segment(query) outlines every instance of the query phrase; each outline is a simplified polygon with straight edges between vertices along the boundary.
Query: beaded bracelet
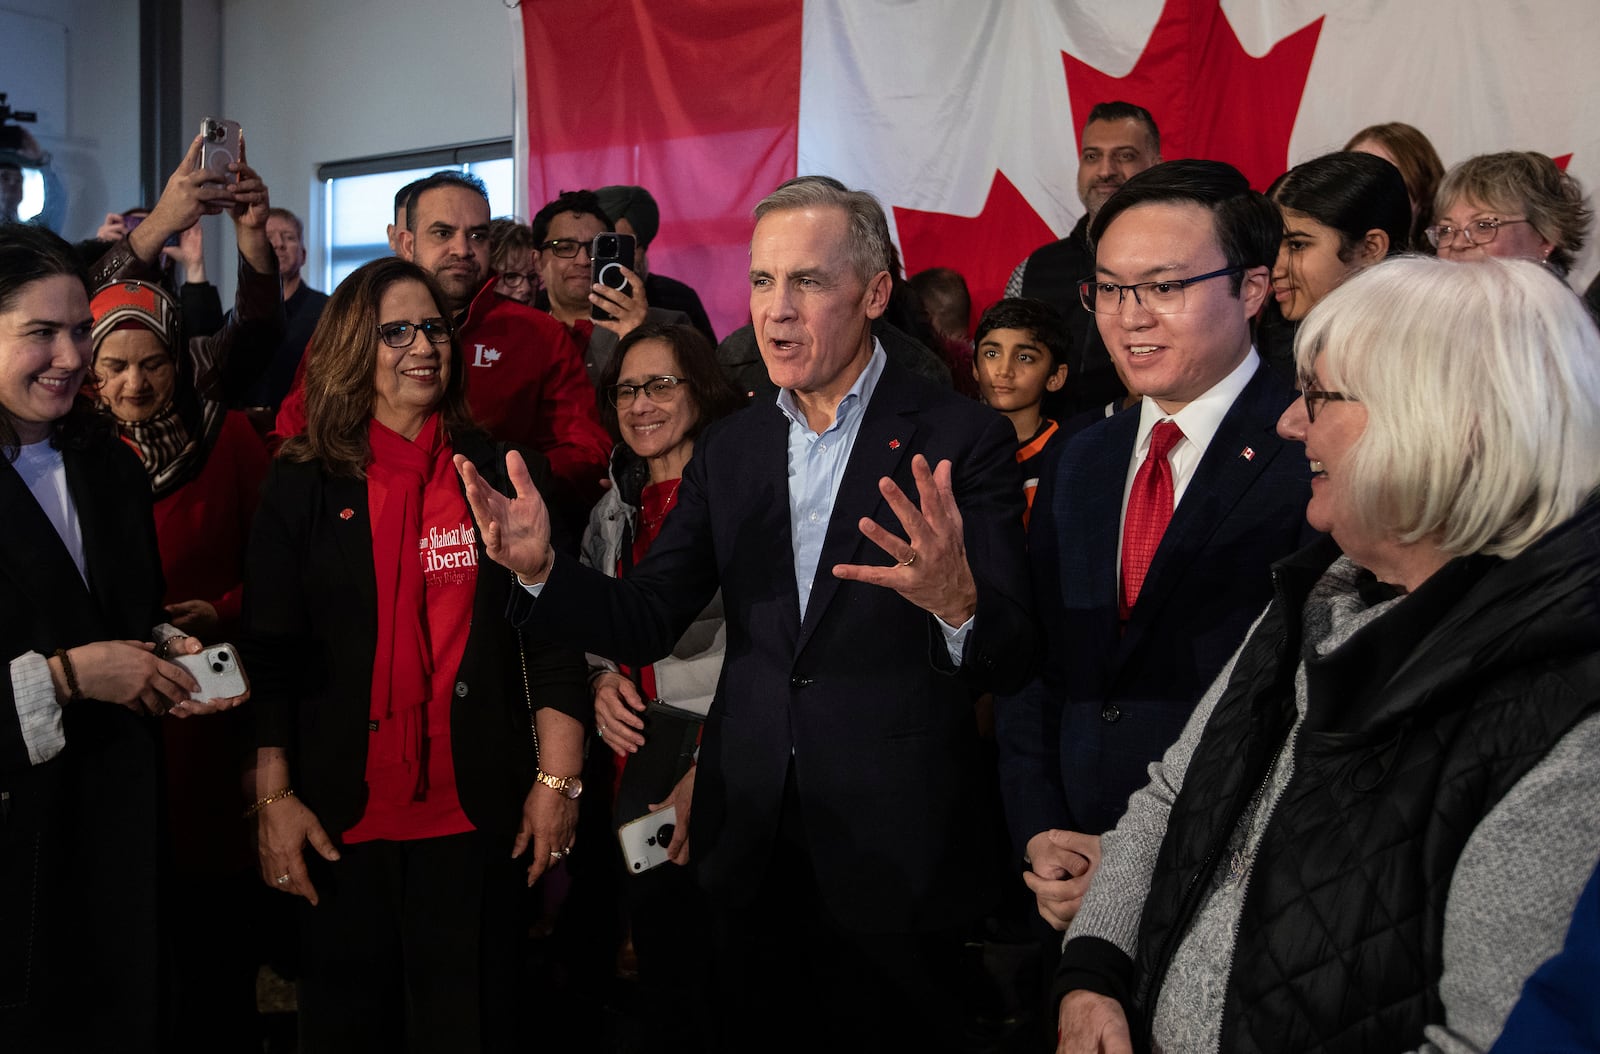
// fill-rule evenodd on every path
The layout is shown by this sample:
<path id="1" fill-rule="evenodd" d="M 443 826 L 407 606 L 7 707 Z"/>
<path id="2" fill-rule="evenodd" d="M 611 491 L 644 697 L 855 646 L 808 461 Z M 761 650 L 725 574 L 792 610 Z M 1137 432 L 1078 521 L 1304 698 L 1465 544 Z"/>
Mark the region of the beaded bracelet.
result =
<path id="1" fill-rule="evenodd" d="M 64 678 L 67 684 L 69 701 L 77 701 L 83 699 L 83 697 L 73 664 L 66 649 L 56 649 L 53 656 L 60 660 Z"/>
<path id="2" fill-rule="evenodd" d="M 248 819 L 254 816 L 267 806 L 282 799 L 294 797 L 295 793 L 292 787 L 287 787 L 277 792 L 268 795 L 256 801 L 243 813 L 242 818 Z"/>

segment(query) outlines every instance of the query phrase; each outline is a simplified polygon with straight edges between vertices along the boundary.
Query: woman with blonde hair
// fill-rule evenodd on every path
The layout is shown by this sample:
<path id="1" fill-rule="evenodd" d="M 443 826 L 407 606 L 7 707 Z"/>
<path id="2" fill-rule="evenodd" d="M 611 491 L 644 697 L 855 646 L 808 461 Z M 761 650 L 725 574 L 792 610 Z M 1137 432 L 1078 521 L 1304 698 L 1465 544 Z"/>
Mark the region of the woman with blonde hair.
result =
<path id="1" fill-rule="evenodd" d="M 1351 278 L 1309 313 L 1295 344 L 1303 394 L 1282 416 L 1280 434 L 1303 443 L 1315 478 L 1306 518 L 1329 536 L 1274 567 L 1275 598 L 1103 845 L 1103 859 L 1067 942 L 1059 972 L 1061 1050 L 1262 1050 L 1487 1049 L 1529 975 L 1560 946 L 1574 905 L 1600 854 L 1600 783 L 1592 777 L 1600 726 L 1600 333 L 1575 296 L 1543 268 L 1513 260 L 1466 268 L 1414 256 L 1381 263 Z"/>
<path id="2" fill-rule="evenodd" d="M 1442 259 L 1473 261 L 1491 257 L 1529 259 L 1546 265 L 1560 276 L 1567 275 L 1585 244 L 1593 213 L 1576 178 L 1561 171 L 1547 155 L 1530 151 L 1512 151 L 1476 156 L 1449 170 L 1436 193 L 1435 223 L 1427 228 L 1426 235 Z"/>

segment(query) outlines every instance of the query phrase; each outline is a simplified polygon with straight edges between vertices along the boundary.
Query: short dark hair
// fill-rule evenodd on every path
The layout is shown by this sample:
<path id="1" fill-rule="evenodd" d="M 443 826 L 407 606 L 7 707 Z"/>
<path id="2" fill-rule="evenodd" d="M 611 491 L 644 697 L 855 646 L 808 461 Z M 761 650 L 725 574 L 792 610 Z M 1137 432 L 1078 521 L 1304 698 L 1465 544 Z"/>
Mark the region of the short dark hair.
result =
<path id="1" fill-rule="evenodd" d="M 394 212 L 397 216 L 402 207 L 409 211 L 409 205 L 414 198 L 417 189 L 424 180 L 420 179 L 411 182 L 402 187 L 396 192 L 393 202 Z"/>
<path id="2" fill-rule="evenodd" d="M 1381 229 L 1389 236 L 1389 256 L 1408 250 L 1411 222 L 1410 200 L 1402 174 L 1395 165 L 1375 155 L 1361 152 L 1334 152 L 1304 162 L 1280 176 L 1268 189 L 1267 196 L 1281 207 L 1299 211 L 1340 234 L 1340 258 L 1346 262 L 1369 230 Z"/>
<path id="3" fill-rule="evenodd" d="M 276 218 L 290 222 L 296 227 L 297 237 L 304 241 L 304 230 L 302 220 L 293 212 L 286 208 L 274 206 L 268 209 L 268 219 Z"/>
<path id="4" fill-rule="evenodd" d="M 1030 298 L 1014 297 L 999 300 L 983 312 L 975 332 L 974 347 L 980 345 L 989 332 L 999 329 L 1011 329 L 1027 332 L 1048 350 L 1052 361 L 1052 369 L 1067 363 L 1071 338 L 1061 314 L 1051 305 L 1043 301 Z"/>
<path id="5" fill-rule="evenodd" d="M 453 187 L 468 190 L 480 196 L 488 206 L 489 200 L 488 191 L 483 181 L 477 177 L 456 170 L 449 169 L 436 172 L 412 185 L 412 192 L 405 202 L 407 209 L 406 228 L 415 234 L 417 227 L 415 205 L 426 192 L 443 187 Z"/>
<path id="6" fill-rule="evenodd" d="M 542 246 L 546 240 L 551 223 L 556 216 L 568 212 L 591 215 L 598 219 L 607 231 L 614 231 L 614 221 L 604 210 L 597 195 L 591 190 L 562 191 L 557 198 L 543 206 L 535 215 L 530 224 L 536 246 Z"/>
<path id="7" fill-rule="evenodd" d="M 671 347 L 679 369 L 697 409 L 697 418 L 685 434 L 690 438 L 696 437 L 710 423 L 742 407 L 745 401 L 741 393 L 735 389 L 718 364 L 714 348 L 704 334 L 690 325 L 646 322 L 633 330 L 619 341 L 599 381 L 597 403 L 602 422 L 613 436 L 619 433 L 618 413 L 606 393 L 618 383 L 626 352 L 645 340 L 661 340 Z"/>
<path id="8" fill-rule="evenodd" d="M 1251 189 L 1245 176 L 1236 168 L 1224 162 L 1200 159 L 1183 159 L 1160 163 L 1131 177 L 1109 198 L 1092 221 L 1090 231 L 1091 246 L 1097 246 L 1110 224 L 1123 212 L 1140 205 L 1155 203 L 1187 203 L 1199 205 L 1212 213 L 1214 231 L 1228 266 L 1247 269 L 1273 266 L 1282 240 L 1283 226 L 1278 207 L 1260 193 Z M 1235 274 L 1230 285 L 1236 297 L 1242 288 L 1243 274 Z"/>
<path id="9" fill-rule="evenodd" d="M 1084 123 L 1084 128 L 1097 121 L 1109 121 L 1132 120 L 1139 122 L 1145 129 L 1151 140 L 1157 156 L 1159 155 L 1161 139 L 1159 129 L 1151 113 L 1144 107 L 1122 101 L 1110 101 L 1095 104 L 1091 109 Z"/>
<path id="10" fill-rule="evenodd" d="M 905 282 L 920 299 L 936 331 L 942 335 L 965 334 L 970 323 L 971 305 L 970 291 L 963 276 L 953 268 L 935 267 L 926 269 L 909 277 Z"/>
<path id="11" fill-rule="evenodd" d="M 87 277 L 79 256 L 70 244 L 46 228 L 24 223 L 0 223 L 0 312 L 8 311 L 27 287 L 39 281 L 63 275 L 76 280 L 85 288 L 85 309 L 88 305 Z M 68 413 L 53 424 L 53 442 L 59 448 L 70 444 L 64 440 L 87 433 L 95 415 L 88 400 L 77 399 Z M 14 461 L 20 449 L 20 439 L 9 410 L 0 405 L 0 453 L 8 462 Z"/>

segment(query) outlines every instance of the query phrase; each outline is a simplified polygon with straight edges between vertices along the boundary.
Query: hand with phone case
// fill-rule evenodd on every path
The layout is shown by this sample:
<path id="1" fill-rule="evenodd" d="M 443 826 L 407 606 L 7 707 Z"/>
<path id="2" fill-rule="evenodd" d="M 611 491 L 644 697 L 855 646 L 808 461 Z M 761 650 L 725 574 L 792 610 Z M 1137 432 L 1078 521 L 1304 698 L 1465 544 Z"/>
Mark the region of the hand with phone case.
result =
<path id="1" fill-rule="evenodd" d="M 592 321 L 622 337 L 644 322 L 648 311 L 648 305 L 643 289 L 643 280 L 631 268 L 634 258 L 635 239 L 630 235 L 606 232 L 595 236 L 590 249 L 592 289 L 590 296 Z"/>

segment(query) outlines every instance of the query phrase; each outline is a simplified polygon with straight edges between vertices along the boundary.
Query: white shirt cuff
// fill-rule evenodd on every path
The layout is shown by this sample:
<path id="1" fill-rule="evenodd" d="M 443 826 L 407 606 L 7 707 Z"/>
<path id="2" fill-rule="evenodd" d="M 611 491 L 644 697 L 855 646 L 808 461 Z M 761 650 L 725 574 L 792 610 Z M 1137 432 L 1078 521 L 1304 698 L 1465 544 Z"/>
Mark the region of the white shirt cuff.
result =
<path id="1" fill-rule="evenodd" d="M 945 637 L 947 649 L 952 665 L 957 667 L 961 665 L 966 640 L 974 623 L 975 615 L 966 620 L 958 627 L 952 627 L 941 618 L 936 617 L 936 621 Z"/>
<path id="2" fill-rule="evenodd" d="M 46 656 L 30 651 L 10 661 L 10 673 L 14 701 L 22 735 L 32 765 L 38 765 L 53 759 L 65 746 L 61 704 L 57 700 Z"/>
<path id="3" fill-rule="evenodd" d="M 523 582 L 519 576 L 517 576 L 517 583 L 534 598 L 539 597 L 545 584 L 544 582 L 530 584 Z"/>

